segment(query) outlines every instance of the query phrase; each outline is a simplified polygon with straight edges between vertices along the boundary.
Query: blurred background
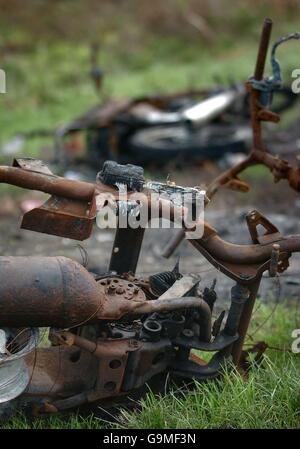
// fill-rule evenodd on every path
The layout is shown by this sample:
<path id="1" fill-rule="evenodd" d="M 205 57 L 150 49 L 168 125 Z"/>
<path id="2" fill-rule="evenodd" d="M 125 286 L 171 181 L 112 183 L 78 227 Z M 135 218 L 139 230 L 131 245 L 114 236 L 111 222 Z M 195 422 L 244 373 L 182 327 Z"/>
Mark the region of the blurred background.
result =
<path id="1" fill-rule="evenodd" d="M 91 63 L 91 45 L 99 46 L 98 62 L 104 73 L 102 95 L 107 97 L 118 96 L 133 96 L 173 92 L 179 89 L 208 87 L 247 79 L 253 71 L 259 35 L 263 18 L 270 15 L 274 21 L 273 38 L 297 30 L 300 5 L 298 0 L 167 0 L 163 1 L 125 0 L 48 0 L 27 0 L 26 5 L 20 0 L 0 1 L 1 12 L 0 65 L 7 73 L 7 93 L 0 98 L 1 129 L 0 146 L 16 134 L 34 129 L 50 129 L 65 123 L 98 102 L 99 98 L 90 77 Z M 285 75 L 285 82 L 290 82 L 291 69 L 298 65 L 296 44 L 292 43 L 279 52 Z M 45 141 L 33 140 L 25 152 L 34 155 Z"/>

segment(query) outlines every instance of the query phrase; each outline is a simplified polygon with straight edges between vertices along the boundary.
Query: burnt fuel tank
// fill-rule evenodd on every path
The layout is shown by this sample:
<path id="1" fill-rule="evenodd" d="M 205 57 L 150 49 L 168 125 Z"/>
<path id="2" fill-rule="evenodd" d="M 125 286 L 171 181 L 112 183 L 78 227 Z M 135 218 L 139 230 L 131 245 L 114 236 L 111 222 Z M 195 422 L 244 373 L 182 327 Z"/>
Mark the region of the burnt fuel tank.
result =
<path id="1" fill-rule="evenodd" d="M 0 328 L 5 326 L 12 327 L 46 327 L 50 326 L 64 328 L 78 325 L 99 318 L 105 298 L 93 276 L 82 266 L 77 262 L 65 257 L 6 257 L 0 256 Z"/>

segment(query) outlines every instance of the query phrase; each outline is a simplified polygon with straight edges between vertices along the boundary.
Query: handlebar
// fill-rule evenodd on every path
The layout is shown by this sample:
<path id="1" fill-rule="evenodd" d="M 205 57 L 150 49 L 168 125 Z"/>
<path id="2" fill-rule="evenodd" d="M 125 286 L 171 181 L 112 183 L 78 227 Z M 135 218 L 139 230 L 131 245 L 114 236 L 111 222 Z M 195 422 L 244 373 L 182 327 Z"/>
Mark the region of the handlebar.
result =
<path id="1" fill-rule="evenodd" d="M 117 201 L 118 190 L 112 187 L 101 184 L 95 184 L 73 180 L 69 180 L 55 176 L 51 174 L 15 167 L 0 166 L 0 182 L 3 182 L 25 188 L 42 191 L 53 195 L 57 198 L 54 204 L 48 205 L 48 210 L 52 220 L 56 212 L 63 221 L 62 215 L 68 208 L 67 202 L 59 203 L 59 197 L 62 197 L 71 202 L 75 200 L 85 202 L 95 201 L 95 196 L 104 192 L 115 195 Z M 213 258 L 221 262 L 238 265 L 249 265 L 262 264 L 268 262 L 271 257 L 274 243 L 276 242 L 280 247 L 280 251 L 289 254 L 300 251 L 300 235 L 282 237 L 278 232 L 269 242 L 246 245 L 233 244 L 221 239 L 216 230 L 203 220 L 199 220 L 190 228 L 186 228 L 185 231 L 190 231 L 194 230 L 196 225 L 201 225 L 203 230 L 203 237 L 193 240 L 189 239 L 192 244 L 199 250 L 204 249 Z M 170 212 L 170 221 L 176 221 L 180 220 L 182 222 L 187 213 L 187 208 L 176 205 L 168 200 L 158 197 L 158 208 L 160 216 L 163 216 L 164 207 L 168 207 Z M 149 215 L 149 220 L 151 217 L 151 206 L 153 206 L 153 198 L 150 202 L 151 189 L 143 189 L 145 206 L 148 207 Z M 71 207 L 68 211 L 68 217 L 72 216 L 77 217 L 77 215 Z M 85 215 L 90 219 L 95 218 L 95 213 L 93 216 Z M 52 233 L 50 229 L 42 232 Z M 128 198 L 130 200 L 131 194 L 129 191 Z M 42 212 L 46 213 L 45 206 Z M 84 218 L 81 212 L 80 217 Z"/>

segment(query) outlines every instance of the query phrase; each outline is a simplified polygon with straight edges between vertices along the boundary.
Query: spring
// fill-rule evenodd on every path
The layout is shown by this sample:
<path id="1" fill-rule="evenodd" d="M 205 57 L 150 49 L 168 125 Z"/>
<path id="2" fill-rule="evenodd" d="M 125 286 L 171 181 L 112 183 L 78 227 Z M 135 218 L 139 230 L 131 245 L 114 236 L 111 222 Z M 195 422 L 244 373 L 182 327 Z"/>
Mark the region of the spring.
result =
<path id="1" fill-rule="evenodd" d="M 158 297 L 161 295 L 171 287 L 176 281 L 177 280 L 181 278 L 183 276 L 179 273 L 178 266 L 178 262 L 172 271 L 167 271 L 156 274 L 149 277 L 150 288 L 152 293 L 156 296 Z"/>

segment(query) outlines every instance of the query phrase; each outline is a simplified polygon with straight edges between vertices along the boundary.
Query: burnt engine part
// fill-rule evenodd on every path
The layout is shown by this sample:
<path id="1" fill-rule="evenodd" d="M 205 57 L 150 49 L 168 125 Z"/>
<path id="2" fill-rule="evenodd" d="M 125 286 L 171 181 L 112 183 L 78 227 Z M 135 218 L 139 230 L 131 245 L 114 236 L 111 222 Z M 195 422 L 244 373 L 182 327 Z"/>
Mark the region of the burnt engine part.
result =
<path id="1" fill-rule="evenodd" d="M 161 295 L 167 291 L 176 281 L 177 280 L 181 278 L 182 276 L 179 271 L 179 263 L 177 263 L 172 271 L 167 271 L 163 272 L 153 275 L 149 276 L 149 281 L 151 292 L 152 293 L 157 297 Z"/>
<path id="2" fill-rule="evenodd" d="M 214 305 L 217 299 L 217 295 L 215 289 L 216 284 L 216 280 L 215 278 L 211 287 L 205 287 L 204 291 L 203 292 L 203 298 L 208 305 L 209 305 L 211 312 L 213 311 Z"/>
<path id="3" fill-rule="evenodd" d="M 80 324 L 92 318 L 96 319 L 101 312 L 105 298 L 99 289 L 97 283 L 93 278 L 79 263 L 64 257 L 0 257 L 0 326 L 20 327 L 24 326 L 41 327 L 52 326 L 64 328 Z"/>
<path id="4" fill-rule="evenodd" d="M 118 320 L 126 315 L 136 315 L 194 307 L 202 309 L 207 304 L 200 298 L 171 298 L 147 302 L 145 294 L 139 287 L 131 282 L 118 278 L 102 278 L 97 282 L 91 274 L 78 263 L 70 259 L 63 257 L 0 257 L 0 326 L 23 327 L 44 327 L 48 326 L 62 328 L 76 327 L 81 325 L 97 323 L 101 320 Z"/>
<path id="5" fill-rule="evenodd" d="M 144 170 L 142 167 L 130 164 L 124 165 L 119 164 L 114 161 L 106 161 L 103 165 L 102 170 L 98 173 L 97 178 L 99 180 L 103 183 L 107 185 L 114 186 L 121 184 L 126 185 L 130 190 L 141 191 L 143 188 L 145 180 L 144 177 Z"/>

